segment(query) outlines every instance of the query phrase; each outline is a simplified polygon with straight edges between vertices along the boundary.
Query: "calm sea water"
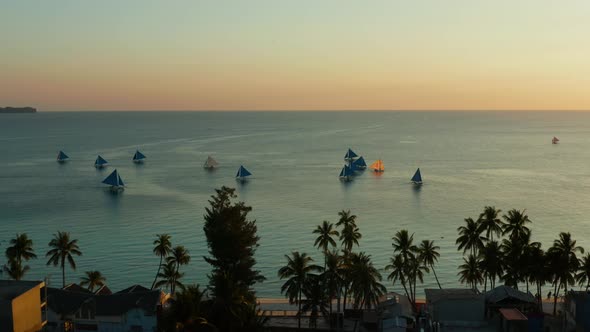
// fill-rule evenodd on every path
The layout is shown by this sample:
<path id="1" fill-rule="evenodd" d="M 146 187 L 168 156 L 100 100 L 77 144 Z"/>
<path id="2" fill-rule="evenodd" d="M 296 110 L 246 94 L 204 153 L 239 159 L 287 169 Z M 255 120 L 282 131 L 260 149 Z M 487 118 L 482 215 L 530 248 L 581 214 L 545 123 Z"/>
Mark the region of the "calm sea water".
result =
<path id="1" fill-rule="evenodd" d="M 92 112 L 84 113 L 41 113 L 29 115 L 1 114 L 0 118 L 0 251 L 17 232 L 27 232 L 32 239 L 40 259 L 30 262 L 29 279 L 49 276 L 52 284 L 61 285 L 60 269 L 45 265 L 44 253 L 53 233 L 59 230 L 69 231 L 78 240 L 84 256 L 77 258 L 78 270 L 67 270 L 68 282 L 78 281 L 84 270 L 101 270 L 113 290 L 137 283 L 150 286 L 159 260 L 152 253 L 152 242 L 156 233 L 171 233 L 174 245 L 185 244 L 192 256 L 191 264 L 183 268 L 186 273 L 185 283 L 205 283 L 209 267 L 202 258 L 207 252 L 202 228 L 204 208 L 211 193 L 222 185 L 236 187 L 240 199 L 253 207 L 252 217 L 257 219 L 261 245 L 257 253 L 258 267 L 268 279 L 256 288 L 261 296 L 280 297 L 280 283 L 276 275 L 285 255 L 294 250 L 310 252 L 320 263 L 323 257 L 313 246 L 312 230 L 323 220 L 337 221 L 337 211 L 350 208 L 357 216 L 362 235 L 361 250 L 371 254 L 377 267 L 384 267 L 392 253 L 391 238 L 398 229 L 406 228 L 415 233 L 416 240 L 431 239 L 442 248 L 438 274 L 444 286 L 459 286 L 456 275 L 461 256 L 455 248 L 456 230 L 467 216 L 475 217 L 487 203 L 505 210 L 526 208 L 533 223 L 533 237 L 547 248 L 560 230 L 570 230 L 579 243 L 590 249 L 590 130 L 590 113 L 493 113 L 279 112 L 215 112 Z M 367 171 L 345 184 L 337 178 L 348 146 L 371 162 L 383 158 L 387 171 L 379 177 Z M 128 186 L 123 195 L 111 196 L 99 182 L 116 168 Z M 242 186 L 233 177 L 241 163 L 255 175 Z M 416 168 L 420 167 L 426 185 L 417 191 L 408 182 Z M 221 167 L 212 173 L 201 169 L 208 154 L 219 160 Z M 136 147 L 149 157 L 141 167 L 130 163 Z M 98 153 L 111 163 L 107 170 L 96 170 L 92 164 Z M 63 166 L 55 162 L 56 153 L 62 148 L 72 159 Z M 426 277 L 426 287 L 436 285 L 433 276 Z M 550 143 L 554 134 L 562 140 L 558 146 Z M 398 289 L 385 280 L 389 290 Z"/>

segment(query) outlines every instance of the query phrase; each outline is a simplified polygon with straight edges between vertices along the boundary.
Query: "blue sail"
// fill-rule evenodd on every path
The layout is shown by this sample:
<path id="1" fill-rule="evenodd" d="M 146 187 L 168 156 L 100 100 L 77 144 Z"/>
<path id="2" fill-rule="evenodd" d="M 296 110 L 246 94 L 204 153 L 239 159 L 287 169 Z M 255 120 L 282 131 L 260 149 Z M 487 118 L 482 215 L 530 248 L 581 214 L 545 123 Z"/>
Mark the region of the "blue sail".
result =
<path id="1" fill-rule="evenodd" d="M 139 150 L 136 150 L 135 155 L 134 153 L 133 160 L 135 161 L 142 160 L 146 158 L 146 156 L 142 154 Z"/>
<path id="2" fill-rule="evenodd" d="M 95 162 L 95 166 L 102 166 L 108 163 L 108 162 L 99 155 L 96 160 Z"/>
<path id="3" fill-rule="evenodd" d="M 120 177 L 116 169 L 108 176 L 101 182 L 103 183 L 112 186 L 117 186 L 115 187 L 124 186 L 124 183 Z"/>
<path id="4" fill-rule="evenodd" d="M 241 165 L 237 172 L 236 177 L 241 178 L 246 177 L 252 175 L 250 172 Z"/>
<path id="5" fill-rule="evenodd" d="M 363 157 L 362 156 L 360 157 L 352 163 L 353 169 L 364 169 L 368 166 L 367 165 Z"/>
<path id="6" fill-rule="evenodd" d="M 64 152 L 60 150 L 58 154 L 57 159 L 59 161 L 63 161 L 67 159 L 69 159 L 69 155 L 68 157 Z"/>
<path id="7" fill-rule="evenodd" d="M 344 157 L 345 161 L 346 160 L 352 159 L 357 157 L 357 154 L 354 152 L 349 148 L 347 152 Z"/>
<path id="8" fill-rule="evenodd" d="M 352 169 L 349 166 L 345 165 L 342 169 L 340 173 L 339 177 L 349 177 L 354 175 L 354 173 Z"/>
<path id="9" fill-rule="evenodd" d="M 422 179 L 420 171 L 420 169 L 418 168 L 411 180 L 412 182 L 417 183 L 422 183 Z"/>

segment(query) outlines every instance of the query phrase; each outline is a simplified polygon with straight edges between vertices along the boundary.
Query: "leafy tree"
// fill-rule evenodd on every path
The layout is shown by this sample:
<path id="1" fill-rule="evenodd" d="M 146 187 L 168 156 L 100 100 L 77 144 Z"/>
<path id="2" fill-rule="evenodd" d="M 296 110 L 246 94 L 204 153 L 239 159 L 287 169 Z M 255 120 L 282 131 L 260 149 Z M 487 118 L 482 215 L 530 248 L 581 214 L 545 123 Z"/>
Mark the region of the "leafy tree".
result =
<path id="1" fill-rule="evenodd" d="M 287 281 L 282 285 L 281 290 L 289 300 L 289 304 L 298 304 L 298 328 L 301 328 L 302 296 L 306 285 L 315 272 L 321 271 L 320 267 L 313 264 L 313 259 L 306 254 L 295 251 L 290 256 L 286 255 L 287 264 L 278 270 L 278 275 L 280 279 L 287 279 Z"/>
<path id="2" fill-rule="evenodd" d="M 46 257 L 49 257 L 47 264 L 56 266 L 59 264 L 62 270 L 62 284 L 65 288 L 65 264 L 67 260 L 70 267 L 74 270 L 76 269 L 76 264 L 73 255 L 81 256 L 82 252 L 79 250 L 78 241 L 77 239 L 70 239 L 70 232 L 62 232 L 58 231 L 57 234 L 54 234 L 54 238 L 48 244 L 51 249 L 46 253 Z"/>
<path id="3" fill-rule="evenodd" d="M 80 286 L 88 286 L 88 290 L 89 290 L 94 293 L 95 288 L 98 287 L 104 286 L 106 279 L 99 271 L 85 271 L 85 276 L 81 278 Z"/>
<path id="4" fill-rule="evenodd" d="M 212 323 L 221 330 L 231 331 L 238 328 L 243 323 L 238 316 L 250 312 L 250 306 L 255 304 L 255 293 L 253 287 L 257 282 L 261 282 L 265 279 L 255 267 L 256 261 L 254 257 L 255 252 L 259 245 L 258 241 L 256 221 L 248 219 L 248 213 L 253 209 L 242 202 L 236 203 L 232 201 L 236 196 L 235 189 L 224 187 L 216 190 L 216 195 L 211 196 L 205 216 L 204 230 L 210 255 L 204 260 L 212 266 L 212 271 L 209 277 L 209 287 L 213 300 L 213 310 L 214 314 L 211 318 Z M 232 309 L 236 304 L 236 299 L 241 299 L 238 305 L 240 309 Z"/>
<path id="5" fill-rule="evenodd" d="M 342 258 L 337 252 L 328 251 L 325 256 L 326 258 L 326 266 L 322 275 L 322 280 L 324 281 L 324 285 L 325 291 L 327 295 L 329 303 L 329 308 L 330 318 L 332 315 L 333 310 L 332 305 L 332 300 L 337 297 L 340 287 L 343 282 L 342 275 L 343 271 Z M 340 309 L 340 300 L 338 297 L 338 312 Z"/>
<path id="6" fill-rule="evenodd" d="M 156 239 L 153 243 L 154 247 L 153 252 L 155 255 L 160 257 L 160 261 L 156 275 L 156 276 L 152 284 L 151 289 L 154 289 L 161 267 L 162 267 L 163 259 L 167 257 L 172 252 L 171 236 L 167 234 L 157 234 Z"/>

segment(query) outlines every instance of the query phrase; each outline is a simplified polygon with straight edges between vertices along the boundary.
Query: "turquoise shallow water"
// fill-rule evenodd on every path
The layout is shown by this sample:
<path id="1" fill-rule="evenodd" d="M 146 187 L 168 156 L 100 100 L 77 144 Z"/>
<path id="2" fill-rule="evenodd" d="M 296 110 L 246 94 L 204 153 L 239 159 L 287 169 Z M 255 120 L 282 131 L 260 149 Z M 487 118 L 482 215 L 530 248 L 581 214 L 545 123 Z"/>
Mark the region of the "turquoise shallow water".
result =
<path id="1" fill-rule="evenodd" d="M 456 229 L 468 215 L 475 217 L 487 203 L 503 209 L 526 208 L 533 223 L 533 237 L 547 248 L 560 230 L 570 230 L 580 244 L 590 249 L 589 205 L 590 173 L 590 113 L 562 113 L 370 112 L 260 112 L 190 112 L 79 112 L 73 113 L 4 114 L 0 119 L 0 251 L 16 232 L 27 232 L 33 240 L 40 259 L 30 262 L 29 279 L 49 276 L 52 284 L 61 284 L 59 269 L 45 266 L 44 254 L 52 234 L 59 230 L 70 231 L 79 241 L 84 255 L 77 259 L 78 271 L 67 270 L 68 281 L 77 281 L 84 270 L 98 269 L 107 277 L 109 286 L 117 290 L 133 283 L 151 284 L 159 259 L 151 253 L 155 233 L 170 232 L 174 244 L 184 244 L 193 256 L 184 282 L 205 283 L 209 267 L 201 257 L 207 253 L 202 229 L 204 208 L 214 189 L 223 185 L 236 187 L 240 198 L 253 207 L 252 217 L 257 218 L 261 245 L 257 253 L 258 266 L 268 280 L 256 288 L 261 296 L 280 297 L 280 283 L 275 273 L 284 261 L 283 255 L 293 250 L 308 251 L 320 262 L 322 257 L 313 247 L 312 229 L 324 219 L 336 221 L 339 209 L 351 209 L 357 216 L 362 235 L 361 249 L 372 255 L 377 266 L 383 268 L 391 255 L 391 238 L 398 229 L 406 228 L 415 233 L 416 240 L 431 239 L 442 248 L 437 271 L 444 286 L 458 286 L 456 274 L 461 258 L 455 247 Z M 349 183 L 342 183 L 337 179 L 348 146 L 365 157 L 369 163 L 380 157 L 384 160 L 386 171 L 381 177 L 365 172 Z M 129 186 L 122 195 L 112 196 L 99 183 L 115 167 Z M 255 175 L 247 184 L 239 185 L 233 177 L 241 163 Z M 418 192 L 408 182 L 417 166 L 421 168 L 425 184 Z M 221 163 L 220 168 L 213 172 L 204 171 L 201 166 L 209 153 Z M 137 147 L 149 157 L 145 165 L 135 166 L 130 160 Z M 99 153 L 112 165 L 103 171 L 96 171 L 92 164 Z M 55 162 L 55 155 L 61 148 L 69 154 L 72 160 L 62 166 Z M 434 277 L 427 276 L 426 287 L 435 285 Z M 562 140 L 560 145 L 551 145 L 554 134 Z M 384 281 L 390 290 L 397 288 Z"/>

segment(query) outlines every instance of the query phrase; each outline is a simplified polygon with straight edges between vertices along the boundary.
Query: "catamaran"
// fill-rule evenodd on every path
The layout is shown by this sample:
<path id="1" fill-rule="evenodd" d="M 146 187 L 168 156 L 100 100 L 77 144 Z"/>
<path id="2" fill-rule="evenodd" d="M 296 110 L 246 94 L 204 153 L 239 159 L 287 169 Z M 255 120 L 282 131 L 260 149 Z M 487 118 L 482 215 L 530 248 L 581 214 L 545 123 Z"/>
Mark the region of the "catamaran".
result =
<path id="1" fill-rule="evenodd" d="M 352 169 L 355 170 L 362 170 L 366 169 L 367 165 L 363 157 L 361 155 L 358 159 L 352 162 Z"/>
<path id="2" fill-rule="evenodd" d="M 109 185 L 111 190 L 116 192 L 117 191 L 125 190 L 124 189 L 125 184 L 119 175 L 116 169 L 111 173 L 111 174 L 102 181 L 102 183 Z"/>
<path id="3" fill-rule="evenodd" d="M 340 178 L 346 181 L 350 181 L 351 180 L 353 175 L 354 175 L 354 171 L 348 165 L 344 165 L 339 175 Z"/>
<path id="4" fill-rule="evenodd" d="M 422 185 L 422 179 L 420 169 L 418 168 L 415 173 L 413 177 L 411 178 L 411 182 L 417 185 Z"/>
<path id="5" fill-rule="evenodd" d="M 370 169 L 371 169 L 375 172 L 384 172 L 384 165 L 382 160 L 380 159 L 374 162 L 374 163 L 370 165 Z"/>
<path id="6" fill-rule="evenodd" d="M 241 181 L 245 181 L 247 177 L 252 175 L 250 172 L 241 165 L 236 175 L 236 178 Z"/>
<path id="7" fill-rule="evenodd" d="M 62 163 L 66 162 L 69 157 L 64 152 L 60 150 L 57 156 L 57 162 Z"/>
<path id="8" fill-rule="evenodd" d="M 554 136 L 552 140 L 552 144 L 558 144 L 559 140 L 558 138 Z"/>
<path id="9" fill-rule="evenodd" d="M 107 166 L 108 162 L 103 158 L 99 155 L 98 156 L 94 164 L 96 168 L 103 168 Z"/>
<path id="10" fill-rule="evenodd" d="M 209 169 L 213 169 L 218 166 L 218 162 L 210 156 L 208 156 L 208 157 L 204 164 L 204 168 Z"/>
<path id="11" fill-rule="evenodd" d="M 139 163 L 143 163 L 143 160 L 147 157 L 138 150 L 137 149 L 133 157 L 133 162 L 139 164 Z"/>

